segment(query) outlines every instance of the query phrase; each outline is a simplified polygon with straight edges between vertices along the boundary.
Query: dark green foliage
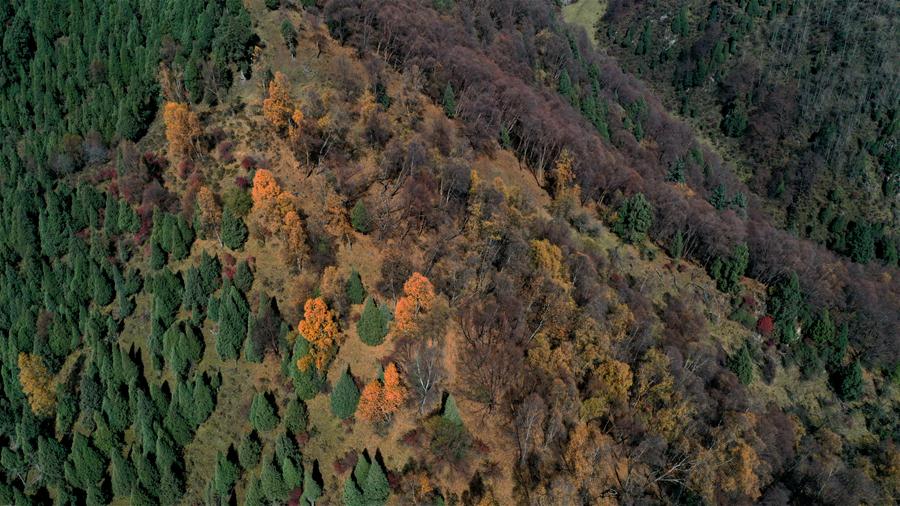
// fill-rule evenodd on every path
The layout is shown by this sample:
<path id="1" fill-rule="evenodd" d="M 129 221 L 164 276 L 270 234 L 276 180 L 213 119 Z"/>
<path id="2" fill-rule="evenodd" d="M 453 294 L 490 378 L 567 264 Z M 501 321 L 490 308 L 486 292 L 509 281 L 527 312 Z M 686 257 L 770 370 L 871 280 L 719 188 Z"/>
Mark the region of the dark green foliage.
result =
<path id="1" fill-rule="evenodd" d="M 637 244 L 643 242 L 653 222 L 653 211 L 651 206 L 642 193 L 638 193 L 624 200 L 617 210 L 618 218 L 613 225 L 613 231 L 621 237 L 627 242 Z"/>
<path id="2" fill-rule="evenodd" d="M 355 412 L 359 401 L 360 393 L 348 369 L 345 369 L 335 386 L 330 397 L 331 410 L 334 415 L 341 419 L 346 419 L 352 416 Z"/>
<path id="3" fill-rule="evenodd" d="M 854 401 L 860 398 L 863 391 L 863 387 L 862 368 L 858 360 L 856 360 L 841 372 L 838 394 L 845 401 Z"/>
<path id="4" fill-rule="evenodd" d="M 749 251 L 746 244 L 738 244 L 728 259 L 716 258 L 712 264 L 711 269 L 711 275 L 716 280 L 718 288 L 722 291 L 728 293 L 735 293 L 739 291 L 740 285 L 740 281 L 744 274 L 749 264 Z"/>
<path id="5" fill-rule="evenodd" d="M 238 457 L 241 467 L 245 470 L 249 470 L 256 466 L 259 462 L 262 449 L 262 444 L 255 430 L 251 432 L 244 436 L 238 448 Z"/>
<path id="6" fill-rule="evenodd" d="M 352 269 L 349 277 L 346 282 L 345 291 L 347 298 L 352 304 L 361 304 L 365 299 L 366 295 L 366 291 L 362 283 L 359 273 L 356 269 Z"/>
<path id="7" fill-rule="evenodd" d="M 73 486 L 85 490 L 97 486 L 101 481 L 105 473 L 106 463 L 99 452 L 91 445 L 87 438 L 76 432 L 73 439 L 70 456 L 65 465 L 65 474 L 67 482 Z"/>
<path id="8" fill-rule="evenodd" d="M 849 340 L 848 338 L 849 332 L 847 324 L 843 324 L 838 332 L 832 334 L 832 338 L 828 340 L 823 341 L 821 347 L 821 356 L 827 368 L 831 371 L 837 371 L 841 367 L 849 345 Z"/>
<path id="9" fill-rule="evenodd" d="M 325 377 L 316 368 L 312 363 L 305 371 L 301 371 L 296 365 L 299 360 L 308 354 L 309 348 L 309 343 L 301 335 L 297 335 L 294 347 L 292 359 L 288 363 L 288 374 L 292 377 L 295 391 L 299 399 L 304 400 L 312 399 L 321 389 L 324 383 Z"/>
<path id="10" fill-rule="evenodd" d="M 796 273 L 792 272 L 789 276 L 783 278 L 771 288 L 767 302 L 767 311 L 775 320 L 776 328 L 783 342 L 792 342 L 797 338 L 796 327 L 797 321 L 803 309 L 803 298 Z"/>
<path id="11" fill-rule="evenodd" d="M 249 485 L 245 491 L 244 506 L 265 506 L 265 495 L 263 491 L 261 481 L 257 478 L 250 478 Z"/>
<path id="12" fill-rule="evenodd" d="M 316 480 L 312 472 L 307 472 L 304 474 L 303 485 L 303 492 L 300 500 L 300 504 L 305 505 L 315 505 L 316 501 L 321 495 L 322 491 L 322 487 Z"/>
<path id="13" fill-rule="evenodd" d="M 866 222 L 853 222 L 850 228 L 847 238 L 847 252 L 854 262 L 863 263 L 868 263 L 875 257 L 875 245 L 874 238 L 871 227 Z"/>
<path id="14" fill-rule="evenodd" d="M 121 497 L 126 497 L 130 495 L 133 487 L 137 480 L 136 473 L 133 464 L 122 456 L 119 451 L 112 453 L 111 466 L 111 480 L 112 490 L 115 495 Z"/>
<path id="15" fill-rule="evenodd" d="M 715 187 L 709 199 L 710 204 L 717 210 L 721 210 L 726 208 L 728 203 L 726 193 L 725 186 L 720 184 Z"/>
<path id="16" fill-rule="evenodd" d="M 376 346 L 382 343 L 388 331 L 388 324 L 386 316 L 382 310 L 377 307 L 373 298 L 369 297 L 367 300 L 357 325 L 357 331 L 362 341 L 371 346 Z"/>
<path id="17" fill-rule="evenodd" d="M 351 210 L 350 218 L 352 227 L 358 232 L 365 234 L 371 230 L 371 220 L 367 209 L 362 199 L 358 199 Z"/>
<path id="18" fill-rule="evenodd" d="M 40 437 L 38 443 L 38 462 L 40 466 L 42 478 L 45 483 L 54 485 L 62 483 L 64 476 L 64 467 L 67 455 L 66 449 L 54 438 L 50 438 Z"/>
<path id="19" fill-rule="evenodd" d="M 283 501 L 289 492 L 283 480 L 282 474 L 273 460 L 274 456 L 265 459 L 260 475 L 261 485 L 263 492 L 270 502 L 279 503 Z"/>
<path id="20" fill-rule="evenodd" d="M 729 367 L 737 376 L 740 382 L 745 385 L 749 385 L 753 379 L 753 362 L 748 345 L 746 342 L 735 354 L 729 357 L 728 364 Z"/>
<path id="21" fill-rule="evenodd" d="M 163 348 L 167 363 L 177 377 L 185 377 L 191 366 L 199 362 L 203 349 L 202 336 L 198 336 L 198 332 L 189 325 L 174 325 L 167 330 L 163 336 Z"/>
<path id="22" fill-rule="evenodd" d="M 241 250 L 247 238 L 248 232 L 242 218 L 234 213 L 227 205 L 223 211 L 221 225 L 221 240 L 223 244 L 230 249 L 237 251 Z"/>
<path id="23" fill-rule="evenodd" d="M 281 28 L 281 34 L 285 44 L 291 54 L 292 58 L 296 56 L 297 36 L 297 32 L 293 25 L 289 20 L 285 19 L 282 23 Z M 276 0 L 267 0 L 268 3 Z"/>
<path id="24" fill-rule="evenodd" d="M 227 455 L 220 452 L 218 454 L 215 472 L 213 479 L 214 489 L 219 497 L 226 499 L 230 497 L 234 486 L 239 476 L 239 471 L 238 467 L 235 463 L 231 462 Z"/>
<path id="25" fill-rule="evenodd" d="M 291 399 L 286 408 L 284 417 L 285 425 L 285 429 L 292 434 L 299 434 L 305 432 L 307 427 L 308 416 L 305 403 L 302 400 L 296 399 Z"/>
<path id="26" fill-rule="evenodd" d="M 445 415 L 432 417 L 427 421 L 426 425 L 431 437 L 430 448 L 433 453 L 455 461 L 462 461 L 468 452 L 472 443 L 470 435 L 463 424 L 455 422 L 452 418 L 449 418 Z"/>
<path id="27" fill-rule="evenodd" d="M 345 480 L 344 485 L 342 499 L 344 506 L 364 506 L 366 503 L 361 490 L 357 485 L 353 475 L 349 475 Z"/>
<path id="28" fill-rule="evenodd" d="M 377 460 L 373 460 L 370 465 L 363 487 L 363 495 L 367 505 L 378 505 L 385 504 L 390 494 L 390 487 L 384 471 L 380 464 Z"/>
<path id="29" fill-rule="evenodd" d="M 195 237 L 191 224 L 180 215 L 174 215 L 169 213 L 159 212 L 155 212 L 153 219 L 153 227 L 151 235 L 151 241 L 176 260 L 184 259 L 190 252 L 191 246 Z"/>
<path id="30" fill-rule="evenodd" d="M 281 0 L 265 0 L 265 4 L 267 8 L 271 10 L 275 10 L 279 8 L 281 4 Z"/>
<path id="31" fill-rule="evenodd" d="M 443 92 L 442 101 L 443 108 L 445 115 L 449 118 L 455 118 L 457 107 L 455 92 L 452 85 L 448 82 L 445 87 Z"/>
<path id="32" fill-rule="evenodd" d="M 563 69 L 558 80 L 557 91 L 572 104 L 573 107 L 579 107 L 578 95 L 567 70 Z"/>
<path id="33" fill-rule="evenodd" d="M 248 327 L 249 306 L 241 293 L 234 286 L 230 286 L 225 289 L 219 302 L 218 313 L 219 327 L 216 336 L 216 351 L 222 359 L 229 360 L 237 359 L 242 345 L 247 335 Z"/>
<path id="34" fill-rule="evenodd" d="M 239 290 L 245 294 L 249 293 L 254 280 L 254 276 L 249 264 L 245 261 L 241 261 L 237 266 L 233 280 L 234 285 Z"/>
<path id="35" fill-rule="evenodd" d="M 267 393 L 257 393 L 254 397 L 252 402 L 249 416 L 252 427 L 260 432 L 267 432 L 275 428 L 279 424 L 279 419 L 275 408 Z"/>

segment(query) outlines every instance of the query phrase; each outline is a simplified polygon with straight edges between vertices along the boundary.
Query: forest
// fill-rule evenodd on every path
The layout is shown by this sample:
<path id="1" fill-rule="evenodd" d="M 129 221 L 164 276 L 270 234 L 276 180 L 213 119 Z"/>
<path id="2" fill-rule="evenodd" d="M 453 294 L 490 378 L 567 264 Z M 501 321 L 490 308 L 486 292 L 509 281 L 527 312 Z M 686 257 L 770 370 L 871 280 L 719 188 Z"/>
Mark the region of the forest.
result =
<path id="1" fill-rule="evenodd" d="M 0 8 L 0 259 L 0 504 L 333 504 L 337 505 L 892 504 L 900 498 L 900 299 L 897 139 L 897 7 L 893 3 L 780 0 L 604 2 L 597 20 L 568 24 L 556 0 L 13 0 Z"/>

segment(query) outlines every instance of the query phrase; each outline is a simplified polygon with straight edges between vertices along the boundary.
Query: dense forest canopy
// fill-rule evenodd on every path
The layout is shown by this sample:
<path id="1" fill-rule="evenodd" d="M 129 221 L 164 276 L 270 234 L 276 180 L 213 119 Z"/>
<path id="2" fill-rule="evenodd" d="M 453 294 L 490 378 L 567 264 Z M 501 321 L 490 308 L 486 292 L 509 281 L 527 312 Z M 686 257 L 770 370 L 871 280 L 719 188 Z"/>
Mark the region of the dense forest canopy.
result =
<path id="1" fill-rule="evenodd" d="M 900 498 L 900 275 L 897 264 L 897 11 L 891 2 L 811 2 L 791 0 L 609 2 L 593 33 L 562 21 L 559 2 L 548 0 L 17 0 L 0 7 L 0 206 L 0 259 L 0 504 L 464 504 L 890 504 Z"/>

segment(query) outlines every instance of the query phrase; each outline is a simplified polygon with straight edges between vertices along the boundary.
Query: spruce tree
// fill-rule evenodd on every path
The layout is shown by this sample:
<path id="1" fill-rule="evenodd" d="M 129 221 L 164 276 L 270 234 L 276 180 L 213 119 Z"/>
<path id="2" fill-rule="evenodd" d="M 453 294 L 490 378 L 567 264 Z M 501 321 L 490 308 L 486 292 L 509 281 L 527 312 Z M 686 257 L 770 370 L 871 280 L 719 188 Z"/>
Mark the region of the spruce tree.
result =
<path id="1" fill-rule="evenodd" d="M 332 414 L 341 419 L 346 419 L 351 417 L 355 413 L 360 397 L 360 393 L 347 367 L 340 377 L 331 394 L 330 401 Z"/>
<path id="2" fill-rule="evenodd" d="M 248 235 L 247 228 L 241 217 L 237 215 L 226 206 L 223 212 L 221 224 L 221 240 L 223 244 L 231 250 L 238 251 L 242 249 Z"/>
<path id="3" fill-rule="evenodd" d="M 362 199 L 358 199 L 351 211 L 351 225 L 356 231 L 365 234 L 371 230 L 371 221 L 366 207 Z"/>
<path id="4" fill-rule="evenodd" d="M 306 431 L 307 423 L 307 410 L 304 402 L 294 397 L 287 405 L 284 418 L 285 422 L 285 429 L 293 434 L 299 434 Z"/>
<path id="5" fill-rule="evenodd" d="M 312 472 L 307 472 L 304 474 L 303 485 L 303 492 L 300 501 L 300 505 L 309 505 L 311 506 L 315 505 L 316 501 L 321 495 L 322 489 L 318 482 L 315 479 Z"/>
<path id="6" fill-rule="evenodd" d="M 378 346 L 383 342 L 388 330 L 388 324 L 386 316 L 382 310 L 377 307 L 373 298 L 369 297 L 366 301 L 363 311 L 357 324 L 357 331 L 362 341 L 371 346 Z"/>
<path id="7" fill-rule="evenodd" d="M 275 503 L 280 503 L 286 498 L 288 491 L 283 479 L 282 474 L 271 458 L 267 458 L 264 462 L 260 477 L 263 492 L 269 501 Z"/>
<path id="8" fill-rule="evenodd" d="M 253 399 L 250 412 L 250 421 L 253 428 L 260 432 L 267 432 L 275 428 L 279 424 L 279 419 L 274 406 L 273 406 L 266 393 L 257 393 Z"/>
<path id="9" fill-rule="evenodd" d="M 343 506 L 363 506 L 366 504 L 362 492 L 357 485 L 354 477 L 351 475 L 346 478 L 344 485 L 342 498 L 343 502 Z"/>
<path id="10" fill-rule="evenodd" d="M 363 495 L 367 504 L 371 506 L 385 504 L 390 494 L 390 488 L 389 483 L 383 469 L 377 460 L 372 460 L 363 488 Z"/>
<path id="11" fill-rule="evenodd" d="M 855 401 L 861 396 L 863 389 L 862 369 L 859 360 L 855 361 L 845 369 L 842 375 L 838 392 L 840 397 L 845 401 Z"/>
<path id="12" fill-rule="evenodd" d="M 289 458 L 284 458 L 282 461 L 282 478 L 286 487 L 290 490 L 294 490 L 301 487 L 304 483 L 305 478 L 302 468 Z M 311 473 L 306 473 L 306 475 L 311 475 Z M 301 504 L 306 504 L 302 501 L 301 499 Z"/>
<path id="13" fill-rule="evenodd" d="M 442 417 L 446 420 L 450 422 L 455 424 L 462 425 L 463 422 L 459 413 L 455 399 L 452 395 L 448 395 L 445 401 L 444 407 L 442 411 Z"/>
<path id="14" fill-rule="evenodd" d="M 253 468 L 259 463 L 259 459 L 261 454 L 262 446 L 256 431 L 252 431 L 245 435 L 238 448 L 238 457 L 240 465 L 245 471 Z"/>
<path id="15" fill-rule="evenodd" d="M 355 269 L 352 269 L 351 273 L 346 283 L 345 292 L 348 299 L 352 304 L 360 304 L 365 300 L 366 292 L 363 286 L 359 272 Z"/>
<path id="16" fill-rule="evenodd" d="M 245 492 L 244 506 L 265 506 L 265 496 L 263 492 L 261 483 L 258 478 L 251 478 L 248 486 Z"/>
<path id="17" fill-rule="evenodd" d="M 223 499 L 227 500 L 231 496 L 233 488 L 239 476 L 239 471 L 236 465 L 228 459 L 227 455 L 219 451 L 213 479 L 214 489 L 217 495 Z"/>
<path id="18" fill-rule="evenodd" d="M 249 293 L 254 280 L 254 275 L 247 261 L 241 261 L 237 267 L 233 279 L 233 283 L 236 288 L 245 294 Z"/>
<path id="19" fill-rule="evenodd" d="M 624 200 L 618 210 L 618 218 L 613 227 L 613 231 L 629 243 L 639 243 L 643 241 L 653 222 L 653 211 L 651 206 L 642 193 L 638 193 Z"/>
<path id="20" fill-rule="evenodd" d="M 444 90 L 442 99 L 443 107 L 445 114 L 448 118 L 454 118 L 456 114 L 457 107 L 455 93 L 452 85 L 448 82 Z"/>
<path id="21" fill-rule="evenodd" d="M 248 326 L 249 308 L 244 298 L 234 286 L 229 286 L 223 294 L 218 307 L 219 327 L 216 337 L 216 351 L 223 360 L 231 360 L 236 359 L 247 334 Z"/>
<path id="22" fill-rule="evenodd" d="M 749 385 L 753 379 L 753 365 L 752 358 L 747 345 L 745 344 L 740 348 L 736 354 L 729 358 L 729 367 L 737 376 L 740 382 L 745 385 Z"/>

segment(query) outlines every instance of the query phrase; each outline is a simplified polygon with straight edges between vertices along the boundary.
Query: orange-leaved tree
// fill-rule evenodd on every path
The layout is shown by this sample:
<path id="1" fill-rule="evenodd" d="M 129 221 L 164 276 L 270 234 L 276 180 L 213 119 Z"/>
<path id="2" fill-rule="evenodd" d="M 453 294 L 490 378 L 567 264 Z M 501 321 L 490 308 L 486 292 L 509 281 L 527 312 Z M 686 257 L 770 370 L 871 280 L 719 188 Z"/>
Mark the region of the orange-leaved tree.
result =
<path id="1" fill-rule="evenodd" d="M 42 362 L 40 356 L 23 353 L 18 354 L 19 380 L 23 391 L 26 395 L 33 413 L 40 415 L 51 415 L 55 404 L 55 396 L 52 376 Z"/>
<path id="2" fill-rule="evenodd" d="M 283 261 L 292 266 L 292 270 L 300 270 L 309 253 L 309 249 L 306 243 L 306 237 L 300 217 L 296 211 L 292 210 L 284 214 L 283 223 L 280 232 L 282 244 L 282 253 Z"/>
<path id="3" fill-rule="evenodd" d="M 388 420 L 393 413 L 397 411 L 406 399 L 407 393 L 406 387 L 402 384 L 398 370 L 394 364 L 390 362 L 384 371 L 384 381 L 374 379 L 365 386 L 361 395 L 358 407 L 358 411 L 364 419 L 374 422 L 383 422 Z"/>
<path id="4" fill-rule="evenodd" d="M 288 193 L 283 191 L 271 172 L 265 169 L 258 169 L 254 176 L 251 194 L 253 202 L 253 213 L 260 227 L 267 233 L 280 232 L 286 214 L 294 209 Z"/>
<path id="5" fill-rule="evenodd" d="M 202 133 L 197 115 L 189 109 L 187 104 L 172 102 L 167 102 L 164 107 L 163 117 L 166 130 L 166 137 L 169 144 L 169 154 L 173 161 L 179 161 L 191 156 L 194 150 L 194 142 Z"/>
<path id="6" fill-rule="evenodd" d="M 222 209 L 216 200 L 213 192 L 207 186 L 201 186 L 198 191 L 196 199 L 200 214 L 200 220 L 201 228 L 206 232 L 217 230 L 222 218 Z"/>
<path id="7" fill-rule="evenodd" d="M 276 130 L 280 132 L 289 129 L 292 136 L 296 134 L 296 130 L 302 122 L 303 116 L 296 104 L 290 93 L 290 85 L 285 75 L 281 72 L 276 72 L 273 80 L 269 83 L 268 90 L 268 96 L 263 102 L 263 114 Z"/>
<path id="8" fill-rule="evenodd" d="M 314 364 L 319 371 L 324 371 L 326 365 L 331 358 L 337 341 L 338 333 L 338 328 L 333 315 L 322 297 L 308 299 L 304 306 L 304 319 L 298 325 L 298 331 L 310 344 L 309 353 L 297 361 L 298 368 L 303 371 L 308 370 L 310 364 Z"/>
<path id="9" fill-rule="evenodd" d="M 415 271 L 404 284 L 404 296 L 399 299 L 396 305 L 395 312 L 395 326 L 398 331 L 403 332 L 408 332 L 414 330 L 416 321 L 415 321 L 421 312 L 426 311 L 432 306 L 435 298 L 435 291 L 433 285 L 425 276 Z"/>

